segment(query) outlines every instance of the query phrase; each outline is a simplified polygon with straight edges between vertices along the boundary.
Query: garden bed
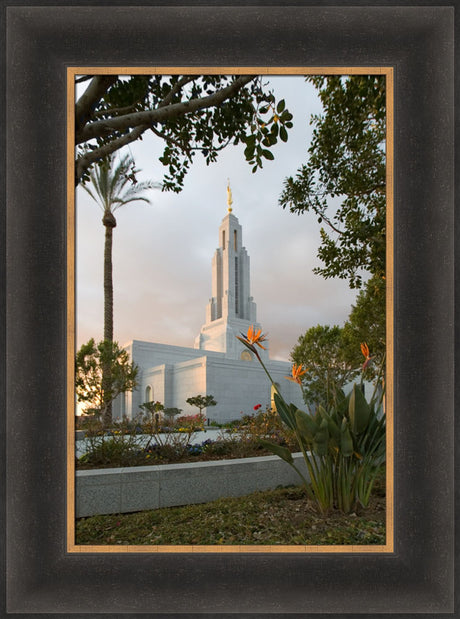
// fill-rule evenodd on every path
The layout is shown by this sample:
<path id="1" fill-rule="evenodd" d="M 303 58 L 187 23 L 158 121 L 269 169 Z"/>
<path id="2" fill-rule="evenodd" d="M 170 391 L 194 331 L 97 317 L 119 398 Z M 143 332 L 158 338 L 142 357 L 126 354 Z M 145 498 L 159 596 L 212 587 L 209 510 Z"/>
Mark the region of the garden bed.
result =
<path id="1" fill-rule="evenodd" d="M 81 470 L 133 467 L 182 463 L 202 462 L 263 456 L 274 454 L 261 445 L 260 439 L 267 439 L 275 443 L 286 446 L 292 451 L 298 451 L 298 446 L 291 433 L 282 427 L 277 416 L 271 410 L 258 414 L 232 428 L 215 428 L 188 426 L 184 423 L 166 431 L 145 426 L 143 433 L 139 432 L 141 428 L 127 424 L 116 426 L 108 431 L 97 428 L 84 436 L 81 430 L 76 443 L 76 469 Z"/>
<path id="2" fill-rule="evenodd" d="M 148 451 L 141 450 L 136 454 L 132 454 L 125 462 L 118 464 L 118 468 L 174 464 L 179 464 L 250 458 L 274 455 L 258 443 L 244 443 L 235 439 L 223 441 L 211 441 L 203 446 L 203 444 L 191 444 L 184 453 L 178 453 L 173 450 L 152 448 Z M 117 467 L 113 459 L 105 462 L 100 461 L 95 464 L 77 458 L 77 470 L 91 470 L 112 468 Z"/>

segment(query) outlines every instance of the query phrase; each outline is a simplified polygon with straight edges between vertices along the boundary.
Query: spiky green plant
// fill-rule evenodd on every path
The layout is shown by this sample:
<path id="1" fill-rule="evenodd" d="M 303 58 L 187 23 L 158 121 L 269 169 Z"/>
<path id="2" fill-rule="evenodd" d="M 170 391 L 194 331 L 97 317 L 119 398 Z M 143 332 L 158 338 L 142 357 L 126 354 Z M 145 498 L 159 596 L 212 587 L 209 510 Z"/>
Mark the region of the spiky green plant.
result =
<path id="1" fill-rule="evenodd" d="M 315 501 L 321 512 L 326 513 L 335 507 L 345 513 L 349 513 L 359 506 L 367 507 L 375 479 L 386 458 L 386 419 L 382 405 L 384 392 L 382 385 L 383 363 L 371 398 L 368 403 L 363 392 L 363 373 L 371 359 L 368 349 L 359 384 L 355 383 L 347 397 L 341 390 L 334 399 L 335 403 L 328 411 L 320 405 L 314 413 L 301 411 L 293 404 L 286 403 L 255 348 L 267 337 L 250 329 L 247 334 L 237 338 L 255 354 L 275 389 L 274 400 L 277 412 L 284 424 L 294 432 L 308 471 L 309 480 L 298 470 L 288 449 L 263 440 L 262 444 L 293 467 L 300 476 L 311 499 Z M 291 379 L 300 384 L 301 376 L 304 372 L 300 366 L 294 366 Z"/>

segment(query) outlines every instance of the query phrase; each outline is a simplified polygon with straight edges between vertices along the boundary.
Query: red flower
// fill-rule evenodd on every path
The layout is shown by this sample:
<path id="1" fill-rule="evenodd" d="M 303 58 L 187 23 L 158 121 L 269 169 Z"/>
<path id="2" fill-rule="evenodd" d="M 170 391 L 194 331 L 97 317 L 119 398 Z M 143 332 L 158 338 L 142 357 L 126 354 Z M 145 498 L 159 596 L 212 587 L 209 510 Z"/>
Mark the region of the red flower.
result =
<path id="1" fill-rule="evenodd" d="M 255 411 L 261 408 L 261 404 L 258 404 L 253 407 Z"/>

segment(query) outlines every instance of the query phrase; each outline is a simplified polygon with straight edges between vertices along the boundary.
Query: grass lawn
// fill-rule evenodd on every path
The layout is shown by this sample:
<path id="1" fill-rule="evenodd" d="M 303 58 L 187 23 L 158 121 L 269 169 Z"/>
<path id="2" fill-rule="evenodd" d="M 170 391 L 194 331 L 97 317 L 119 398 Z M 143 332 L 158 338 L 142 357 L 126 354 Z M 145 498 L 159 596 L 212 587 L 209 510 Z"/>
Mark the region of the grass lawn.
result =
<path id="1" fill-rule="evenodd" d="M 253 493 L 245 497 L 220 499 L 210 503 L 158 509 L 128 514 L 104 515 L 78 519 L 76 526 L 76 545 L 107 545 L 260 545 L 271 544 L 294 545 L 356 545 L 385 544 L 385 492 L 384 482 L 376 483 L 369 507 L 361 512 L 345 515 L 337 511 L 324 516 L 320 515 L 301 487 L 292 487 Z"/>

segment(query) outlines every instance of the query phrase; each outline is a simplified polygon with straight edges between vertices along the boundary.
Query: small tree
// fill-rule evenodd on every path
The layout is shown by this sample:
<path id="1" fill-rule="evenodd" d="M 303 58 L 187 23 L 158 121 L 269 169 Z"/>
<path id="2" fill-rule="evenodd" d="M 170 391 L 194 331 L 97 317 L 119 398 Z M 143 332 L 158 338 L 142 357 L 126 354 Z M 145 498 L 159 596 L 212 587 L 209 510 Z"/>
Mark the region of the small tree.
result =
<path id="1" fill-rule="evenodd" d="M 148 401 L 140 405 L 141 410 L 145 413 L 152 416 L 159 413 L 164 411 L 164 405 L 160 402 Z"/>
<path id="2" fill-rule="evenodd" d="M 343 345 L 343 330 L 337 326 L 328 326 L 318 325 L 307 330 L 305 334 L 299 337 L 298 343 L 291 352 L 291 359 L 295 364 L 300 365 L 307 369 L 301 380 L 301 385 L 305 403 L 314 407 L 320 404 L 327 409 L 334 404 L 337 393 L 352 379 L 356 371 L 354 366 L 349 364 L 344 354 Z"/>
<path id="3" fill-rule="evenodd" d="M 375 378 L 380 367 L 384 362 L 386 347 L 386 281 L 382 278 L 374 275 L 365 285 L 358 295 L 349 315 L 348 319 L 343 328 L 343 336 L 344 356 L 351 365 L 358 365 L 363 361 L 360 352 L 360 343 L 365 342 L 369 345 L 373 362 L 367 366 L 366 379 Z"/>
<path id="4" fill-rule="evenodd" d="M 160 428 L 160 415 L 164 410 L 164 406 L 161 402 L 157 401 L 148 401 L 140 405 L 140 408 L 145 415 L 144 422 L 146 421 L 149 426 L 151 432 L 158 432 Z"/>
<path id="5" fill-rule="evenodd" d="M 127 351 L 119 347 L 118 343 L 106 340 L 96 343 L 93 337 L 87 343 L 82 345 L 76 356 L 76 377 L 75 382 L 77 401 L 86 404 L 85 414 L 99 414 L 105 427 L 111 426 L 111 405 L 118 395 L 131 391 L 137 386 L 138 366 L 130 362 Z M 110 366 L 110 382 L 103 381 L 103 368 Z"/>
<path id="6" fill-rule="evenodd" d="M 191 397 L 186 400 L 187 403 L 198 408 L 201 416 L 203 408 L 205 408 L 217 405 L 217 402 L 212 395 L 208 395 L 204 396 L 200 395 L 196 395 L 198 396 Z"/>
<path id="7" fill-rule="evenodd" d="M 170 422 L 173 422 L 175 416 L 179 415 L 182 411 L 182 409 L 174 407 L 168 407 L 170 408 L 165 408 L 163 412 L 165 416 L 169 419 Z"/>

